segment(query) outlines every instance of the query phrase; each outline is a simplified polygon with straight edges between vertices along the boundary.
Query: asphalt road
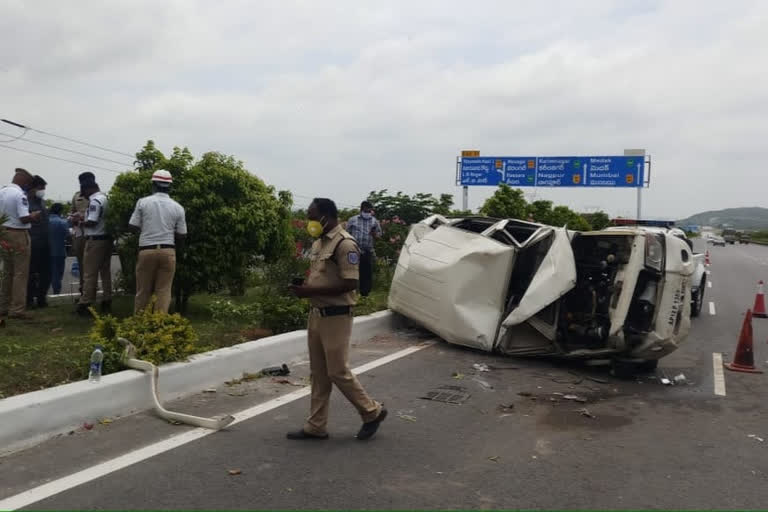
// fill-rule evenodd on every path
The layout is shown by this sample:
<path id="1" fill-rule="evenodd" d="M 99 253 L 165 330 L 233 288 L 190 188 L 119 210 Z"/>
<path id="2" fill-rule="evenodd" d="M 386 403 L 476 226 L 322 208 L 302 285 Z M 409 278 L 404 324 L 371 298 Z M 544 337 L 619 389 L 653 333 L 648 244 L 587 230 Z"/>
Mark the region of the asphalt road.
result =
<path id="1" fill-rule="evenodd" d="M 283 433 L 300 426 L 308 408 L 308 397 L 287 400 L 305 384 L 306 366 L 295 366 L 288 384 L 265 379 L 217 389 L 168 406 L 204 415 L 240 411 L 282 396 L 286 404 L 255 414 L 253 409 L 227 430 L 184 443 L 182 436 L 194 430 L 168 424 L 146 413 L 78 431 L 0 460 L 0 507 L 30 488 L 25 504 L 34 509 L 385 509 L 441 508 L 726 509 L 764 508 L 768 502 L 768 469 L 767 376 L 724 372 L 725 396 L 715 395 L 714 352 L 731 360 L 745 310 L 753 305 L 757 280 L 768 279 L 768 246 L 709 247 L 712 263 L 704 308 L 683 348 L 661 361 L 657 375 L 629 381 L 615 380 L 604 368 L 499 357 L 438 343 L 399 358 L 402 349 L 425 341 L 411 333 L 396 333 L 352 350 L 355 367 L 394 354 L 392 361 L 369 369 L 361 377 L 363 384 L 392 411 L 376 439 L 366 443 L 353 439 L 359 424 L 352 409 L 337 392 L 331 409 L 331 440 L 320 442 L 289 442 Z M 754 319 L 755 357 L 759 368 L 768 367 L 768 319 Z M 460 406 L 421 399 L 440 386 L 458 386 L 471 396 Z M 685 385 L 663 386 L 657 377 L 685 374 Z M 159 442 L 161 450 L 150 458 L 138 457 L 136 449 Z M 478 362 L 492 366 L 491 372 L 479 372 L 472 367 Z M 584 403 L 564 399 L 567 393 L 588 400 Z M 126 454 L 138 460 L 126 465 Z M 82 471 L 69 481 L 61 478 Z"/>

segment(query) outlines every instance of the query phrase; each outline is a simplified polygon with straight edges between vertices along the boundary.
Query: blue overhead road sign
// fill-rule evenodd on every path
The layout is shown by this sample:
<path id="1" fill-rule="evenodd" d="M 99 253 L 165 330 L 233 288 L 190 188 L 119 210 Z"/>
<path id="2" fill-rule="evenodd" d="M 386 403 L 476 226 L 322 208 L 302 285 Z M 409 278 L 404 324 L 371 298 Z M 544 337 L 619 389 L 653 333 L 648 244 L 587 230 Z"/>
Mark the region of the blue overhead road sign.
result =
<path id="1" fill-rule="evenodd" d="M 503 183 L 517 187 L 533 186 L 556 187 L 614 187 L 635 188 L 644 186 L 644 170 L 645 164 L 643 156 L 584 156 L 580 157 L 464 157 L 461 162 L 460 185 L 475 186 L 496 186 Z"/>

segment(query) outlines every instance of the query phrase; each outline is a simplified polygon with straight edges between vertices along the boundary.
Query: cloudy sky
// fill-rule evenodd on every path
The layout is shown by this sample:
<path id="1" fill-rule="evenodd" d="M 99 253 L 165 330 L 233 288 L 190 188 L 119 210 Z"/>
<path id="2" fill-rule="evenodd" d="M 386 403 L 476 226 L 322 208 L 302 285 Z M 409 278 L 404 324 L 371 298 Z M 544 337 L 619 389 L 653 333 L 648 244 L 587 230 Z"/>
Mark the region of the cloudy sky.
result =
<path id="1" fill-rule="evenodd" d="M 461 189 L 454 185 L 455 157 L 463 149 L 479 149 L 485 155 L 558 155 L 621 154 L 625 148 L 645 148 L 653 159 L 651 186 L 643 193 L 646 217 L 680 217 L 707 209 L 743 206 L 768 206 L 768 174 L 765 167 L 768 125 L 768 2 L 758 1 L 480 1 L 233 1 L 84 1 L 0 0 L 0 117 L 132 155 L 150 137 L 165 151 L 187 145 L 196 156 L 211 149 L 234 155 L 264 181 L 302 196 L 327 195 L 346 205 L 357 204 L 371 189 L 454 194 L 461 203 Z M 32 151 L 118 171 L 129 168 L 133 159 L 32 131 L 12 142 L 22 131 L 0 123 L 0 168 L 8 180 L 15 166 L 29 168 L 49 179 L 49 197 L 70 198 L 79 172 L 87 166 L 53 160 L 8 148 Z M 612 214 L 634 214 L 635 193 L 628 190 L 539 190 L 527 189 L 529 197 L 546 198 L 583 210 L 601 208 Z M 475 208 L 494 190 L 484 187 L 470 189 L 470 206 Z M 103 186 L 110 186 L 116 173 L 94 168 Z M 39 143 L 75 150 L 115 162 L 69 153 Z"/>

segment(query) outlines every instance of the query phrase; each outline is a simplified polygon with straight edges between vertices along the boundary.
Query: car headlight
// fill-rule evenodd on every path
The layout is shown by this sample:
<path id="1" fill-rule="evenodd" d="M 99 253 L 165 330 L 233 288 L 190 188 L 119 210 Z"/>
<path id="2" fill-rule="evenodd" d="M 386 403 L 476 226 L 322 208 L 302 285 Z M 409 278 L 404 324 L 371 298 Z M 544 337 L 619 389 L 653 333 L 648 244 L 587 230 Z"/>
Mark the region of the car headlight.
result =
<path id="1" fill-rule="evenodd" d="M 646 240 L 645 255 L 645 263 L 646 267 L 656 270 L 658 272 L 662 272 L 664 265 L 664 245 L 662 236 L 649 233 L 645 235 Z"/>

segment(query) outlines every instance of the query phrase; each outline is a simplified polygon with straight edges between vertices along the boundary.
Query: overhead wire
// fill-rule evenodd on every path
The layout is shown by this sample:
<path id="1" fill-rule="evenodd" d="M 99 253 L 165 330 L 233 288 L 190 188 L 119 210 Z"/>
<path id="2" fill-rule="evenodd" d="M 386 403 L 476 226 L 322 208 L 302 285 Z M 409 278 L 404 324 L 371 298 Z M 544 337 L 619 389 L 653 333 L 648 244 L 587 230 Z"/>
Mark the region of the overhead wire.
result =
<path id="1" fill-rule="evenodd" d="M 126 166 L 133 167 L 133 165 L 123 162 L 105 158 L 94 155 L 65 148 L 37 141 L 26 139 L 25 138 L 22 142 L 34 144 L 51 148 L 58 150 L 67 152 L 83 156 L 90 158 L 95 159 Z M 12 135 L 1 132 L 0 131 L 0 135 L 10 136 Z M 20 138 L 17 138 L 10 141 L 0 141 L 3 142 L 12 142 Z"/>
<path id="2" fill-rule="evenodd" d="M 62 158 L 14 147 L 1 144 L 0 143 L 0 147 L 12 150 L 35 155 L 51 159 L 62 161 L 79 165 L 90 168 L 98 169 L 114 173 L 119 174 L 126 171 L 115 170 L 95 165 Z"/>
<path id="3" fill-rule="evenodd" d="M 132 158 L 134 157 L 134 155 L 102 146 L 90 143 L 80 140 L 56 134 L 31 127 L 5 119 L 0 119 L 1 121 L 11 125 L 53 137 L 59 138 L 71 142 L 113 153 Z"/>

